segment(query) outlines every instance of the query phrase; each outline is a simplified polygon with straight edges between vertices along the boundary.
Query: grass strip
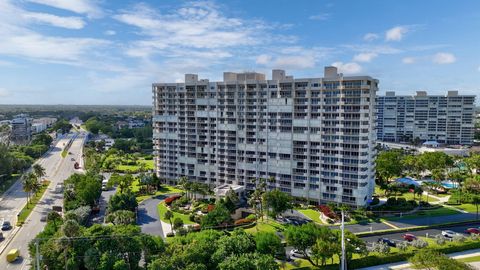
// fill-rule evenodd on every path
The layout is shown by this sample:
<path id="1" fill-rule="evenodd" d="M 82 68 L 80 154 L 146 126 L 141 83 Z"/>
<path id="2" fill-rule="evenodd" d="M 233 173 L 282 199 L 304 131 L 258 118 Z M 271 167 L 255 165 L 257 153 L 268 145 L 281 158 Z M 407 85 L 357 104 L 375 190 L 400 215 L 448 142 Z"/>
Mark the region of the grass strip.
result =
<path id="1" fill-rule="evenodd" d="M 40 190 L 31 197 L 28 204 L 21 210 L 18 216 L 17 222 L 17 226 L 21 226 L 25 221 L 33 210 L 38 202 L 40 200 L 47 189 L 50 183 L 49 181 L 44 181 L 42 185 L 41 186 Z"/>
<path id="2" fill-rule="evenodd" d="M 184 214 L 173 211 L 171 211 L 173 214 L 172 223 L 176 218 L 180 218 L 183 222 L 185 224 L 193 224 L 195 223 L 189 220 L 189 215 Z M 170 223 L 170 221 L 164 218 L 164 215 L 165 213 L 168 209 L 164 202 L 160 202 L 157 207 L 158 209 L 158 213 L 160 218 L 163 222 Z"/>
<path id="3" fill-rule="evenodd" d="M 67 156 L 68 152 L 66 149 L 64 149 L 61 154 L 62 158 L 65 158 Z"/>

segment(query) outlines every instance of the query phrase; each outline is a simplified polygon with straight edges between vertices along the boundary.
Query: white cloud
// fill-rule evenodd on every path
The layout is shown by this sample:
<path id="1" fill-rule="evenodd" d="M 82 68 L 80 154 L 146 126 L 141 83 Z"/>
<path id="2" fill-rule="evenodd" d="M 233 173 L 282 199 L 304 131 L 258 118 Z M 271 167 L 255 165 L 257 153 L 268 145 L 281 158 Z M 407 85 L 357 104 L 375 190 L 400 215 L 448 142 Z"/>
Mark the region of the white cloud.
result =
<path id="1" fill-rule="evenodd" d="M 81 57 L 88 54 L 92 48 L 107 44 L 105 41 L 87 38 L 64 38 L 43 36 L 36 33 L 25 33 L 13 36 L 0 37 L 0 54 L 2 54 L 32 58 L 48 61 L 68 63 L 70 61 L 79 61 Z M 76 64 L 72 62 L 69 64 Z"/>
<path id="2" fill-rule="evenodd" d="M 304 69 L 311 68 L 315 67 L 316 63 L 315 59 L 308 55 L 298 55 L 296 56 L 281 56 L 276 59 L 274 63 L 274 66 L 279 68 L 288 69 Z"/>
<path id="3" fill-rule="evenodd" d="M 330 14 L 326 13 L 322 13 L 318 14 L 309 16 L 309 19 L 312 20 L 318 20 L 322 21 L 327 20 L 330 18 Z"/>
<path id="4" fill-rule="evenodd" d="M 80 14 L 86 14 L 90 17 L 94 18 L 102 16 L 103 13 L 100 7 L 97 6 L 93 1 L 89 0 L 27 0 L 27 1 L 43 5 L 45 5 L 69 11 Z"/>
<path id="5" fill-rule="evenodd" d="M 450 64 L 455 62 L 456 61 L 456 57 L 452 54 L 450 53 L 446 53 L 442 52 L 434 55 L 432 60 L 433 60 L 434 63 L 439 64 Z"/>
<path id="6" fill-rule="evenodd" d="M 50 14 L 44 13 L 27 12 L 22 15 L 25 19 L 40 23 L 43 23 L 58 27 L 70 29 L 82 29 L 86 24 L 82 18 L 76 17 L 62 17 Z"/>
<path id="7" fill-rule="evenodd" d="M 413 57 L 405 57 L 402 59 L 402 63 L 407 64 L 411 64 L 415 63 L 416 59 Z"/>
<path id="8" fill-rule="evenodd" d="M 362 67 L 357 63 L 353 62 L 346 63 L 340 62 L 335 62 L 331 65 L 334 66 L 338 68 L 339 72 L 347 74 L 354 74 L 358 73 L 362 71 Z"/>
<path id="9" fill-rule="evenodd" d="M 376 53 L 370 52 L 368 53 L 361 53 L 354 56 L 353 61 L 360 62 L 369 62 L 378 56 L 378 54 Z"/>
<path id="10" fill-rule="evenodd" d="M 161 49 L 175 47 L 187 47 L 199 49 L 207 49 L 258 44 L 262 39 L 262 34 L 266 26 L 259 22 L 250 22 L 222 15 L 215 5 L 208 3 L 188 3 L 188 6 L 176 10 L 170 14 L 164 15 L 149 7 L 144 4 L 137 4 L 133 10 L 125 11 L 118 15 L 114 16 L 115 19 L 129 25 L 139 28 L 144 36 L 150 37 L 149 40 L 139 42 L 134 46 L 147 50 L 146 45 L 152 49 Z"/>
<path id="11" fill-rule="evenodd" d="M 112 30 L 108 30 L 103 33 L 106 35 L 111 36 L 116 35 L 116 31 Z"/>
<path id="12" fill-rule="evenodd" d="M 371 41 L 375 40 L 379 38 L 379 35 L 374 33 L 368 33 L 364 35 L 363 39 L 366 41 Z"/>
<path id="13" fill-rule="evenodd" d="M 386 31 L 385 39 L 388 41 L 400 41 L 409 30 L 408 27 L 404 26 L 396 26 Z"/>
<path id="14" fill-rule="evenodd" d="M 262 55 L 257 56 L 256 61 L 256 63 L 262 65 L 266 65 L 270 63 L 271 63 L 272 58 L 271 56 L 266 54 L 262 54 Z"/>
<path id="15" fill-rule="evenodd" d="M 0 88 L 0 97 L 6 97 L 10 95 L 10 93 L 7 89 L 3 88 Z"/>

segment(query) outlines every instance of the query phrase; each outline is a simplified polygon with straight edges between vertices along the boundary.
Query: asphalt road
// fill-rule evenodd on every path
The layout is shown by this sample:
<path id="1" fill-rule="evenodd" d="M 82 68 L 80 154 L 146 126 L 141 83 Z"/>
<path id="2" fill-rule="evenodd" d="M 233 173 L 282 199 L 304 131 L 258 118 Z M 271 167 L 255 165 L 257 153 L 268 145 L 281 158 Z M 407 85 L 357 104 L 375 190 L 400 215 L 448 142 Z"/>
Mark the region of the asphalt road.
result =
<path id="1" fill-rule="evenodd" d="M 141 228 L 141 232 L 152 235 L 163 236 L 163 232 L 158 212 L 157 205 L 166 198 L 169 196 L 167 195 L 161 195 L 144 201 L 138 206 L 137 219 L 137 223 Z"/>
<path id="2" fill-rule="evenodd" d="M 409 232 L 408 233 L 412 234 L 418 237 L 425 237 L 428 232 L 428 237 L 432 238 L 441 233 L 442 230 L 451 230 L 458 233 L 463 234 L 467 236 L 464 232 L 467 228 L 477 228 L 480 226 L 480 222 L 479 222 L 475 224 L 474 224 L 458 226 L 454 226 L 446 228 L 430 229 L 421 230 L 417 231 Z M 380 237 L 387 238 L 388 238 L 397 242 L 403 241 L 403 240 L 402 236 L 406 233 L 402 232 L 404 233 L 393 233 L 380 236 L 376 236 L 362 237 L 362 239 L 368 243 L 377 242 Z"/>
<path id="3" fill-rule="evenodd" d="M 86 137 L 86 132 L 82 132 L 77 134 L 70 134 L 58 141 L 53 149 L 43 158 L 39 162 L 46 170 L 46 177 L 51 183 L 44 195 L 40 201 L 32 212 L 24 225 L 9 232 L 11 234 L 14 230 L 18 230 L 15 236 L 9 235 L 6 238 L 0 245 L 0 251 L 3 251 L 0 256 L 0 269 L 5 269 L 10 270 L 14 269 L 18 270 L 29 269 L 31 262 L 28 252 L 28 244 L 39 232 L 43 230 L 45 223 L 40 221 L 41 214 L 49 212 L 53 205 L 62 205 L 63 194 L 58 194 L 53 192 L 55 185 L 62 182 L 76 171 L 73 167 L 74 162 L 72 158 L 79 161 L 81 166 L 84 166 L 81 160 L 83 144 Z M 9 193 L 3 197 L 0 216 L 2 213 L 15 224 L 16 219 L 14 218 L 26 203 L 26 195 L 22 190 L 22 184 L 16 183 L 12 188 Z M 21 257 L 15 262 L 10 264 L 6 262 L 6 255 L 10 249 L 19 249 Z M 74 140 L 69 150 L 71 153 L 64 158 L 60 157 L 65 143 L 65 146 L 70 138 Z"/>

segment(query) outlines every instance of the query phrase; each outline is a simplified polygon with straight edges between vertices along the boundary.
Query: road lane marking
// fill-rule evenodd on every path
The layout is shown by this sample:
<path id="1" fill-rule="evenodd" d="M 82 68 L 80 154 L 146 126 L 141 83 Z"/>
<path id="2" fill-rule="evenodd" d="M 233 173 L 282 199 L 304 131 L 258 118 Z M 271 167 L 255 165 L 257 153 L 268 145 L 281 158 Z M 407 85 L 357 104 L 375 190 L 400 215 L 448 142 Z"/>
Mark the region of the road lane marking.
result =
<path id="1" fill-rule="evenodd" d="M 391 227 L 395 229 L 400 229 L 400 228 L 385 220 L 382 220 L 382 223 L 386 224 L 386 225 Z"/>

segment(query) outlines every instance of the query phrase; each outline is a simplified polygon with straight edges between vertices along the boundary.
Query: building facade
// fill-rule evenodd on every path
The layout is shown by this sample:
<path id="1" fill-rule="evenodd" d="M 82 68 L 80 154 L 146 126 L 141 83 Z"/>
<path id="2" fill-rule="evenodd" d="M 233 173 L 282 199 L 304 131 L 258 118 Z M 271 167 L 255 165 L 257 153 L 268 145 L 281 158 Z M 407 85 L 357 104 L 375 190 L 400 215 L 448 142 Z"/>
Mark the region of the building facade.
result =
<path id="1" fill-rule="evenodd" d="M 32 123 L 32 119 L 27 115 L 25 114 L 21 114 L 14 117 L 11 122 L 11 141 L 17 144 L 25 144 L 29 142 L 30 142 L 32 134 L 32 129 L 31 131 Z"/>
<path id="2" fill-rule="evenodd" d="M 416 96 L 396 96 L 394 92 L 386 92 L 386 96 L 378 96 L 378 123 L 377 136 L 380 141 L 395 142 L 409 142 L 417 140 L 421 142 L 430 141 L 437 141 L 438 143 L 450 145 L 469 145 L 473 143 L 474 129 L 475 95 L 458 95 L 458 91 L 448 91 L 447 95 L 443 96 L 437 95 L 429 95 L 424 91 L 417 91 Z"/>
<path id="3" fill-rule="evenodd" d="M 272 80 L 266 80 L 265 75 L 257 73 L 239 73 L 225 72 L 223 82 L 199 81 L 196 74 L 185 74 L 185 83 L 153 83 L 153 139 L 155 154 L 155 168 L 157 175 L 170 183 L 182 176 L 187 176 L 190 180 L 217 186 L 228 184 L 244 186 L 248 190 L 255 189 L 255 179 L 264 178 L 269 179 L 268 188 L 277 188 L 296 197 L 308 199 L 312 203 L 337 202 L 360 206 L 367 204 L 374 190 L 375 124 L 375 103 L 378 81 L 368 76 L 343 76 L 333 67 L 326 67 L 324 78 L 295 79 L 281 70 L 273 70 Z"/>

